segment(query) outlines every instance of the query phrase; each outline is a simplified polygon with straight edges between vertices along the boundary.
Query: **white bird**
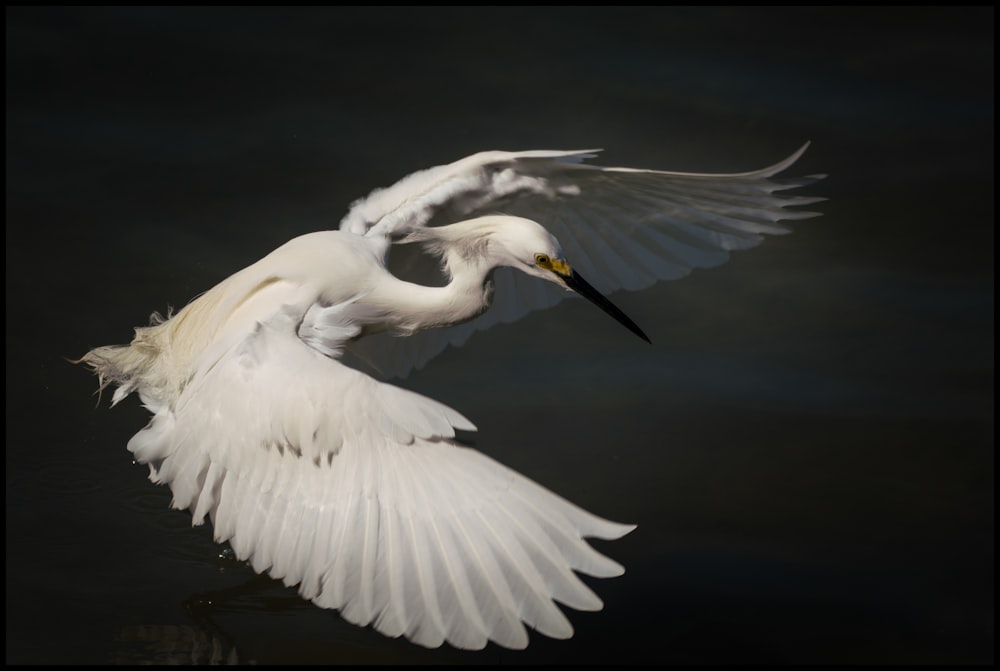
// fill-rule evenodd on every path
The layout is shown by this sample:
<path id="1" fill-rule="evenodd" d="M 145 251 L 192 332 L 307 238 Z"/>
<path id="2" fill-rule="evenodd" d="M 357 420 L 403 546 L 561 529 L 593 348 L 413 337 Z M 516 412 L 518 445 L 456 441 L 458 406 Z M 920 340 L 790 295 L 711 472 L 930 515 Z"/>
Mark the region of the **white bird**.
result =
<path id="1" fill-rule="evenodd" d="M 816 213 L 785 209 L 823 199 L 779 196 L 778 191 L 811 183 L 822 175 L 782 181 L 771 179 L 796 161 L 808 144 L 784 161 L 765 169 L 737 174 L 694 174 L 585 165 L 595 151 L 486 152 L 416 173 L 353 204 L 337 230 L 302 235 L 226 279 L 165 320 L 154 312 L 150 326 L 136 328 L 132 344 L 94 348 L 80 359 L 98 373 L 100 389 L 116 383 L 112 406 L 134 391 L 154 417 L 127 444 L 136 461 L 149 465 L 151 481 L 170 485 L 174 508 L 191 510 L 195 526 L 210 517 L 216 542 L 229 542 L 237 557 L 291 586 L 320 607 L 337 609 L 348 621 L 428 647 L 482 648 L 490 641 L 515 650 L 529 643 L 525 624 L 552 638 L 570 638 L 573 628 L 555 601 L 578 610 L 600 610 L 603 602 L 575 574 L 609 577 L 623 574 L 622 566 L 592 549 L 585 538 L 617 539 L 636 527 L 599 518 L 456 440 L 456 431 L 475 431 L 473 423 L 446 405 L 375 378 L 403 377 L 448 346 L 462 344 L 472 332 L 554 304 L 572 290 L 587 297 L 644 340 L 646 335 L 602 294 L 615 289 L 637 289 L 724 262 L 730 251 L 756 246 L 764 235 L 788 232 L 778 220 L 806 218 Z M 406 281 L 389 272 L 388 255 L 399 244 L 425 250 L 438 258 L 447 283 L 433 287 Z"/>

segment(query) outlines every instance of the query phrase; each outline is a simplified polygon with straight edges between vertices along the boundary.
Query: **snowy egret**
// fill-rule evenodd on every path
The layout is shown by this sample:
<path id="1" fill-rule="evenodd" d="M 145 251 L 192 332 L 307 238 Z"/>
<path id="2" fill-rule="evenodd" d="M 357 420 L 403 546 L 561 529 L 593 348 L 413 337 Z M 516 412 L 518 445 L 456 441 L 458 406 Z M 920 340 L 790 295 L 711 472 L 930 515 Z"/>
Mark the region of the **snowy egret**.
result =
<path id="1" fill-rule="evenodd" d="M 132 344 L 94 348 L 80 359 L 98 374 L 100 389 L 115 383 L 112 406 L 134 391 L 154 417 L 127 445 L 137 461 L 149 465 L 151 481 L 170 485 L 174 508 L 191 510 L 196 526 L 209 516 L 217 542 L 229 542 L 237 557 L 291 586 L 322 608 L 338 609 L 346 620 L 429 647 L 483 648 L 490 640 L 509 649 L 527 646 L 526 624 L 551 638 L 569 638 L 574 629 L 555 601 L 578 610 L 601 610 L 602 602 L 575 573 L 607 578 L 624 573 L 621 565 L 593 550 L 585 538 L 617 539 L 635 527 L 599 518 L 456 440 L 456 432 L 476 429 L 460 412 L 383 380 L 406 375 L 448 346 L 462 344 L 474 331 L 549 306 L 575 291 L 588 298 L 642 339 L 649 338 L 603 294 L 616 289 L 637 289 L 726 261 L 729 251 L 753 247 L 766 235 L 788 232 L 779 220 L 806 218 L 816 213 L 787 209 L 823 199 L 777 194 L 822 178 L 772 179 L 798 159 L 808 144 L 783 161 L 766 169 L 736 174 L 702 174 L 602 167 L 586 163 L 597 151 L 486 152 L 413 174 L 354 203 L 336 230 L 304 234 L 221 282 L 166 319 L 155 314 L 149 326 L 136 328 Z M 399 244 L 434 257 L 447 282 L 440 286 L 400 279 L 386 265 Z"/>

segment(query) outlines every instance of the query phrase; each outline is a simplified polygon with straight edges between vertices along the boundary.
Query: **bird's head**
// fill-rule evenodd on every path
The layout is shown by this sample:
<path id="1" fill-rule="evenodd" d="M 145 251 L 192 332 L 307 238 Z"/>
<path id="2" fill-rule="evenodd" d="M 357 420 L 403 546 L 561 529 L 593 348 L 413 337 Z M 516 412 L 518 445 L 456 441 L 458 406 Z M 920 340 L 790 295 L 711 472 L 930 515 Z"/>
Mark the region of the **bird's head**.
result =
<path id="1" fill-rule="evenodd" d="M 490 235 L 489 252 L 498 265 L 506 265 L 541 279 L 558 284 L 586 298 L 646 342 L 651 341 L 636 324 L 606 297 L 589 284 L 569 263 L 557 239 L 541 225 L 534 221 L 517 217 L 495 217 Z"/>

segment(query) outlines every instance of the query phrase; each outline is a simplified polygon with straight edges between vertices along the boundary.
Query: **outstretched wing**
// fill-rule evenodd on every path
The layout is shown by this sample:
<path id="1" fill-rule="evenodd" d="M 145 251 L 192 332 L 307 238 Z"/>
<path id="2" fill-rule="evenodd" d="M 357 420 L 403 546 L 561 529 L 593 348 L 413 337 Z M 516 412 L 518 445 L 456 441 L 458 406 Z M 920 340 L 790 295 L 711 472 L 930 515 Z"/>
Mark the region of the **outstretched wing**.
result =
<path id="1" fill-rule="evenodd" d="M 446 641 L 459 648 L 480 649 L 490 640 L 510 648 L 523 648 L 528 640 L 523 622 L 551 637 L 568 638 L 573 629 L 554 601 L 582 610 L 599 610 L 603 604 L 573 571 L 604 577 L 622 574 L 621 566 L 591 549 L 583 537 L 618 538 L 633 528 L 597 518 L 480 453 L 457 445 L 454 430 L 474 430 L 474 426 L 457 412 L 426 397 L 375 380 L 336 361 L 338 342 L 352 335 L 349 319 L 338 319 L 337 307 L 315 306 L 301 319 L 285 311 L 260 324 L 252 334 L 224 351 L 208 351 L 173 409 L 159 408 L 150 424 L 132 438 L 128 446 L 137 460 L 150 465 L 150 479 L 171 485 L 176 509 L 191 509 L 196 525 L 210 515 L 218 542 L 228 541 L 239 558 L 299 589 L 301 594 L 322 607 L 338 609 L 347 620 L 433 648 Z"/>
<path id="2" fill-rule="evenodd" d="M 547 227 L 561 242 L 570 264 L 602 292 L 643 289 L 661 280 L 679 279 L 694 269 L 724 264 L 731 251 L 757 246 L 765 235 L 790 232 L 780 221 L 810 218 L 818 213 L 789 209 L 825 200 L 821 198 L 782 195 L 781 191 L 807 185 L 823 177 L 818 175 L 795 179 L 774 179 L 802 155 L 809 143 L 784 160 L 761 170 L 730 174 L 699 174 L 598 166 L 583 163 L 599 150 L 573 151 L 484 152 L 412 175 L 355 203 L 340 224 L 342 229 L 391 241 L 418 227 L 440 225 L 494 212 L 530 218 Z M 451 345 L 462 345 L 475 331 L 520 318 L 532 310 L 552 306 L 570 293 L 507 269 L 497 269 L 494 306 L 480 317 L 456 327 L 424 331 L 405 338 L 381 335 L 363 339 L 351 348 L 387 376 L 405 376 Z M 429 280 L 432 272 L 409 269 L 412 281 Z"/>

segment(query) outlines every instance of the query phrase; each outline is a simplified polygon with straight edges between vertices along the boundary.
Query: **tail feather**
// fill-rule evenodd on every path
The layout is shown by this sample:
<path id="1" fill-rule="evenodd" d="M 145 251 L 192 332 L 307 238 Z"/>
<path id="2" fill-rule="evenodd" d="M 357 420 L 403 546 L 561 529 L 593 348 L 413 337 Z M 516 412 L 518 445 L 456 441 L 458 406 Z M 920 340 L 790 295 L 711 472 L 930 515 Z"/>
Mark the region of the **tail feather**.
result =
<path id="1" fill-rule="evenodd" d="M 103 392 L 111 384 L 117 385 L 112 401 L 112 407 L 139 387 L 139 371 L 146 365 L 148 356 L 139 354 L 129 345 L 115 345 L 94 348 L 73 363 L 82 363 L 90 367 L 93 372 L 98 376 L 99 392 Z"/>
<path id="2" fill-rule="evenodd" d="M 96 347 L 71 363 L 87 365 L 98 377 L 99 393 L 113 383 L 117 388 L 112 398 L 112 407 L 134 391 L 150 391 L 161 388 L 166 380 L 162 375 L 157 375 L 157 368 L 163 365 L 161 357 L 164 350 L 163 341 L 168 335 L 164 327 L 169 323 L 170 315 L 165 319 L 156 312 L 151 317 L 151 326 L 135 328 L 136 336 L 129 345 L 116 345 Z"/>

